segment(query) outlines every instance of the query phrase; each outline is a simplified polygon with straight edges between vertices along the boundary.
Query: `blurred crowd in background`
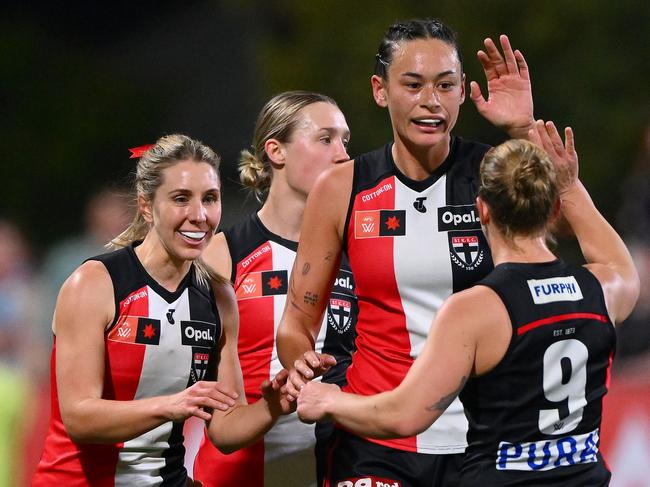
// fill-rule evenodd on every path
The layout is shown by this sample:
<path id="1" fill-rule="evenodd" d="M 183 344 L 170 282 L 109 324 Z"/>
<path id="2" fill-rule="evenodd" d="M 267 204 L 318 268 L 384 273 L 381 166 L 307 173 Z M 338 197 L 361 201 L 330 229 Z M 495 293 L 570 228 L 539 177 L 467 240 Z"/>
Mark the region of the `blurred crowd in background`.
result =
<path id="1" fill-rule="evenodd" d="M 397 19 L 434 15 L 458 30 L 468 78 L 484 83 L 474 54 L 485 37 L 508 32 L 514 47 L 522 49 L 531 68 L 536 114 L 575 128 L 583 178 L 601 209 L 622 235 L 633 255 L 643 283 L 636 311 L 619 330 L 613 382 L 631 376 L 650 384 L 650 100 L 647 88 L 650 77 L 650 5 L 643 1 L 542 2 L 441 0 L 434 6 L 413 0 L 389 3 L 378 9 L 375 1 L 277 2 L 192 0 L 187 2 L 111 2 L 111 8 L 73 0 L 65 10 L 48 2 L 8 2 L 0 18 L 0 130 L 10 138 L 2 163 L 6 173 L 0 209 L 0 487 L 26 485 L 38 460 L 49 413 L 49 360 L 52 341 L 51 316 L 59 288 L 68 275 L 88 257 L 104 252 L 104 245 L 128 224 L 135 208 L 124 184 L 131 167 L 126 148 L 151 142 L 165 133 L 184 132 L 213 146 L 223 156 L 224 224 L 232 223 L 254 207 L 234 182 L 236 156 L 250 138 L 256 113 L 269 95 L 294 88 L 324 92 L 338 101 L 352 131 L 350 156 L 372 149 L 389 136 L 388 118 L 371 101 L 369 81 L 375 50 L 385 27 Z M 504 138 L 476 115 L 468 100 L 458 133 L 497 144 Z"/>

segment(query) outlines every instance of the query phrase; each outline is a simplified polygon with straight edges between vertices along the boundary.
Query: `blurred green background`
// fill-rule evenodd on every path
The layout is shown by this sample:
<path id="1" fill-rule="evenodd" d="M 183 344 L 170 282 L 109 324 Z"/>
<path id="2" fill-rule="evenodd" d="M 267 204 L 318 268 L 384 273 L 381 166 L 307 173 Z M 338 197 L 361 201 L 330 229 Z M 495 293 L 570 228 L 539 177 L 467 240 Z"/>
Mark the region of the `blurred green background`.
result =
<path id="1" fill-rule="evenodd" d="M 639 0 L 514 1 L 402 0 L 398 2 L 358 1 L 192 1 L 6 3 L 0 18 L 0 123 L 5 150 L 1 161 L 4 175 L 0 215 L 16 220 L 40 253 L 56 241 L 81 229 L 83 204 L 100 186 L 128 184 L 132 164 L 127 148 L 155 141 L 163 133 L 182 132 L 203 140 L 222 154 L 225 184 L 224 221 L 231 222 L 252 205 L 235 183 L 237 152 L 249 144 L 256 115 L 266 99 L 278 92 L 294 88 L 321 91 L 337 99 L 352 130 L 350 156 L 378 147 L 391 137 L 388 115 L 371 100 L 369 80 L 377 47 L 386 27 L 395 20 L 421 16 L 438 17 L 458 31 L 468 80 L 478 80 L 485 92 L 484 76 L 475 55 L 485 37 L 508 33 L 514 47 L 522 50 L 531 68 L 536 116 L 574 127 L 581 161 L 581 174 L 603 212 L 613 218 L 621 195 L 621 182 L 638 153 L 643 126 L 650 122 L 650 2 Z M 463 107 L 455 133 L 495 144 L 505 136 L 483 121 L 468 98 Z"/>

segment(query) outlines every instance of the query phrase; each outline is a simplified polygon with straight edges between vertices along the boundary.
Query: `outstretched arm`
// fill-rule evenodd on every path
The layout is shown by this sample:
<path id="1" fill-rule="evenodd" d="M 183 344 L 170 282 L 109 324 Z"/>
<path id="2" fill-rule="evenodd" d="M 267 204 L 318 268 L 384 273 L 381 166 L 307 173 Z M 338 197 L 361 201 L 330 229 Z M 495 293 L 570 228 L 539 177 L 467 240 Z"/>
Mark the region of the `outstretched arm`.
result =
<path id="1" fill-rule="evenodd" d="M 434 321 L 421 354 L 416 360 L 401 384 L 394 390 L 371 396 L 365 396 L 343 393 L 335 385 L 311 382 L 301 390 L 298 400 L 298 413 L 302 420 L 307 422 L 331 419 L 358 435 L 379 438 L 390 438 L 411 436 L 424 430 L 436 420 L 456 398 L 473 372 L 493 366 L 500 360 L 509 342 L 509 324 L 507 313 L 497 296 L 488 288 L 477 286 L 452 296 L 444 303 Z M 494 355 L 494 351 L 502 355 L 483 359 L 481 364 L 474 363 L 478 356 Z M 505 327 L 494 329 L 494 323 L 505 323 Z M 488 351 L 483 351 L 479 346 L 480 341 Z"/>
<path id="2" fill-rule="evenodd" d="M 487 82 L 488 99 L 484 98 L 478 83 L 473 80 L 470 84 L 470 96 L 480 114 L 495 126 L 505 131 L 513 138 L 528 138 L 528 132 L 534 123 L 532 91 L 528 67 L 523 55 L 519 50 L 513 50 L 507 35 L 500 35 L 500 43 L 503 51 L 502 55 L 492 39 L 486 38 L 484 42 L 486 51 L 479 50 L 477 56 L 484 69 Z"/>
<path id="3" fill-rule="evenodd" d="M 556 169 L 559 187 L 562 213 L 575 234 L 587 263 L 586 267 L 595 275 L 602 285 L 610 318 L 616 323 L 623 321 L 631 312 L 638 298 L 640 285 L 638 274 L 628 250 L 622 239 L 597 209 L 587 191 L 578 178 L 578 157 L 575 149 L 574 136 L 571 128 L 565 128 L 565 141 L 564 144 L 553 122 L 536 121 L 535 130 L 531 130 L 530 139 L 545 149 L 553 161 Z"/>
<path id="4" fill-rule="evenodd" d="M 286 379 L 286 371 L 281 371 L 273 381 L 265 381 L 262 385 L 263 398 L 250 405 L 246 404 L 242 375 L 237 352 L 238 330 L 238 317 L 237 306 L 233 289 L 227 282 L 213 286 L 223 328 L 223 332 L 220 343 L 218 373 L 219 382 L 238 392 L 239 399 L 235 407 L 225 410 L 215 410 L 212 414 L 208 427 L 209 438 L 215 446 L 225 453 L 229 453 L 257 441 L 271 428 L 280 415 L 290 413 L 293 407 L 279 390 Z"/>

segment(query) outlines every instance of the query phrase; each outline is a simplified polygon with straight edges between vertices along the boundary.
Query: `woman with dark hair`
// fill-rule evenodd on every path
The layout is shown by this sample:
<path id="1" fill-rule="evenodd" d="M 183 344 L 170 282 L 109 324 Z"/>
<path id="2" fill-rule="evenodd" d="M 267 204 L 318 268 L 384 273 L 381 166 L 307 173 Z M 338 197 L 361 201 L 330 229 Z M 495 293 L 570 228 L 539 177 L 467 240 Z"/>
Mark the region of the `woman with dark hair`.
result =
<path id="1" fill-rule="evenodd" d="M 301 239 L 284 315 L 278 334 L 278 352 L 284 366 L 293 369 L 286 387 L 293 397 L 304 383 L 325 370 L 329 364 L 313 350 L 313 343 L 341 255 L 347 253 L 355 277 L 359 309 L 355 355 L 347 374 L 347 391 L 368 395 L 392 389 L 399 384 L 424 345 L 432 318 L 448 295 L 471 286 L 493 269 L 489 249 L 481 231 L 475 200 L 477 194 L 479 164 L 488 146 L 451 135 L 465 97 L 465 77 L 455 33 L 437 20 L 427 19 L 396 23 L 388 29 L 377 53 L 375 74 L 371 78 L 372 92 L 376 105 L 389 110 L 394 139 L 381 148 L 332 169 L 317 181 L 305 209 Z M 403 485 L 455 485 L 466 444 L 467 421 L 457 400 L 435 426 L 414 437 L 397 440 L 365 439 L 338 428 L 331 442 L 329 484 L 357 478 L 376 477 L 389 484 L 402 481 Z M 478 55 L 487 76 L 489 97 L 486 101 L 476 83 L 471 83 L 471 96 L 481 115 L 514 137 L 526 137 L 534 122 L 531 90 L 527 66 L 520 51 L 513 51 L 506 36 L 501 36 L 502 55 L 490 38 L 485 41 L 486 50 Z"/>
<path id="2" fill-rule="evenodd" d="M 639 293 L 639 278 L 624 242 L 597 210 L 578 178 L 578 162 L 571 130 L 566 129 L 566 148 L 552 123 L 539 123 L 532 136 L 548 153 L 526 140 L 510 140 L 488 151 L 482 163 L 477 207 L 492 253 L 496 268 L 474 287 L 450 296 L 437 314 L 423 350 L 401 384 L 390 392 L 365 397 L 342 393 L 333 385 L 309 384 L 300 391 L 298 412 L 304 420 L 333 419 L 354 433 L 383 439 L 416 434 L 437 420 L 459 394 L 469 419 L 468 445 L 461 477 L 462 486 L 579 485 L 608 486 L 610 474 L 598 450 L 603 397 L 606 393 L 616 341 L 614 327 L 631 313 Z M 553 254 L 546 244 L 547 228 L 560 209 L 579 240 L 587 264 L 581 267 L 567 264 Z"/>
<path id="3" fill-rule="evenodd" d="M 52 325 L 55 338 L 52 356 L 52 415 L 42 457 L 33 481 L 34 486 L 83 486 L 144 485 L 187 486 L 189 479 L 184 465 L 183 422 L 192 415 L 207 421 L 210 440 L 223 451 L 230 452 L 260 438 L 290 406 L 279 390 L 287 371 L 263 385 L 265 399 L 251 406 L 245 405 L 237 351 L 237 310 L 232 287 L 200 261 L 201 254 L 210 241 L 222 215 L 218 157 L 210 148 L 184 135 L 163 136 L 139 158 L 135 179 L 138 212 L 131 226 L 111 242 L 120 249 L 85 261 L 65 282 L 58 297 Z"/>

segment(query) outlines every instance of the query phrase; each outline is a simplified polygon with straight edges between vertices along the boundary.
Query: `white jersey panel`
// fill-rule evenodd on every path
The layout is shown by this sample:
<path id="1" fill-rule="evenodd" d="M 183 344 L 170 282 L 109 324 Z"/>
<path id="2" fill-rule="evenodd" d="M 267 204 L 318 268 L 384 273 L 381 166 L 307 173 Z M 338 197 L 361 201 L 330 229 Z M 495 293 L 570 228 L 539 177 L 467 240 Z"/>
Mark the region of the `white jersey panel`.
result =
<path id="1" fill-rule="evenodd" d="M 414 359 L 418 357 L 425 343 L 433 319 L 445 299 L 451 295 L 453 290 L 451 264 L 448 253 L 433 250 L 449 248 L 447 232 L 439 232 L 437 226 L 438 208 L 446 205 L 446 176 L 442 176 L 432 186 L 421 192 L 414 191 L 395 178 L 395 208 L 406 210 L 406 236 L 394 237 L 394 250 L 395 276 L 405 315 L 407 328 L 411 344 L 411 355 Z M 466 446 L 466 434 L 468 426 L 461 402 L 457 397 L 442 416 L 429 428 L 417 436 L 417 448 L 420 453 L 462 453 Z"/>

